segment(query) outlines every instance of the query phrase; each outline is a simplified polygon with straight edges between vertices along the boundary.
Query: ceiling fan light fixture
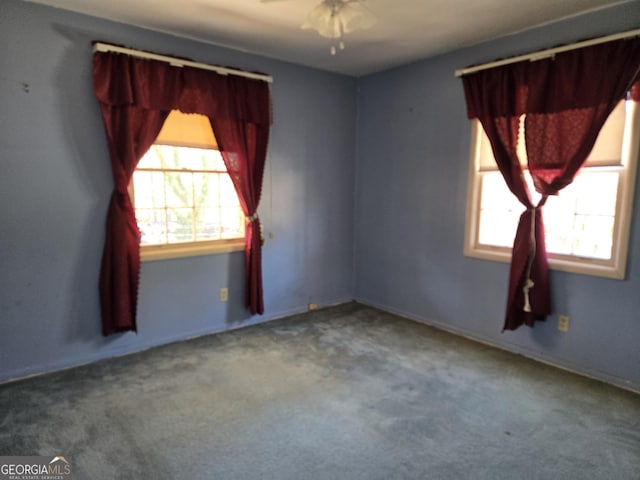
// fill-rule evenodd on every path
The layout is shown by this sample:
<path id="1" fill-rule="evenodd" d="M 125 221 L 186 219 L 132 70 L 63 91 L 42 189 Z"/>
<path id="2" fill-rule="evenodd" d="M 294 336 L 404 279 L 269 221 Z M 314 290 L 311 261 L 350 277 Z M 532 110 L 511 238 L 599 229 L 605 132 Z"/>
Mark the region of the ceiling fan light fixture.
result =
<path id="1" fill-rule="evenodd" d="M 302 29 L 312 29 L 317 31 L 321 36 L 332 39 L 339 38 L 340 32 L 339 18 L 334 12 L 334 7 L 326 1 L 323 1 L 311 10 L 301 26 Z"/>
<path id="2" fill-rule="evenodd" d="M 370 11 L 359 2 L 352 2 L 348 3 L 345 3 L 340 11 L 339 15 L 341 22 L 344 35 L 345 34 L 358 30 L 367 29 L 373 27 L 376 23 L 377 19 Z"/>
<path id="3" fill-rule="evenodd" d="M 357 30 L 371 28 L 377 21 L 375 16 L 365 7 L 360 3 L 364 0 L 323 0 L 320 4 L 316 5 L 310 12 L 301 26 L 302 29 L 311 29 L 315 30 L 322 36 L 336 41 L 340 50 L 344 49 L 343 35 L 350 33 Z M 335 55 L 337 51 L 335 44 L 330 49 L 332 55 Z"/>

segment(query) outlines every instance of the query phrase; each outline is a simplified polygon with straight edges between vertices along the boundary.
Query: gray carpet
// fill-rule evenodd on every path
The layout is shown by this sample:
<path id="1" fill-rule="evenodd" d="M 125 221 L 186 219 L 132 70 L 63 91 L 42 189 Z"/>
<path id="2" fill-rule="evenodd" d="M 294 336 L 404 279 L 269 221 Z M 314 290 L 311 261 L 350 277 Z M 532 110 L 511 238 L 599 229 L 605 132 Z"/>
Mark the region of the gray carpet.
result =
<path id="1" fill-rule="evenodd" d="M 296 479 L 563 479 L 640 479 L 640 396 L 565 372 L 357 304 L 348 304 L 230 332 L 209 336 L 95 364 L 0 386 L 0 455 L 63 455 L 72 462 L 76 479 Z"/>

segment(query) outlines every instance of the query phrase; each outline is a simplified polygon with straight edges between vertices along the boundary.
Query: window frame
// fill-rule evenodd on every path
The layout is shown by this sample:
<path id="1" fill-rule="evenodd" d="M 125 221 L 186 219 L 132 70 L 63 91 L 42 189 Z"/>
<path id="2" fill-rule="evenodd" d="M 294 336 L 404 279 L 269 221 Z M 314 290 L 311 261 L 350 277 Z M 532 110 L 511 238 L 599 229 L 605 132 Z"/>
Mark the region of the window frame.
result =
<path id="1" fill-rule="evenodd" d="M 158 245 L 141 245 L 140 250 L 140 257 L 141 261 L 152 261 L 200 256 L 244 251 L 245 245 L 245 238 L 238 238 L 236 239 L 198 241 Z"/>
<path id="2" fill-rule="evenodd" d="M 625 279 L 631 229 L 637 170 L 640 141 L 640 102 L 628 101 L 622 142 L 620 167 L 614 167 L 619 173 L 618 189 L 612 243 L 612 254 L 610 260 L 604 260 L 578 256 L 548 253 L 549 267 L 554 270 L 617 279 Z M 512 248 L 494 246 L 478 243 L 483 170 L 480 165 L 480 158 L 482 126 L 476 118 L 471 121 L 470 152 L 470 160 L 468 180 L 464 246 L 464 256 L 507 263 L 511 261 Z M 582 168 L 604 169 L 612 168 L 595 165 Z"/>
<path id="3" fill-rule="evenodd" d="M 241 237 L 227 239 L 205 240 L 194 240 L 185 242 L 181 242 L 158 244 L 140 244 L 140 258 L 141 262 L 169 259 L 184 258 L 198 256 L 244 251 L 245 247 L 245 235 Z M 134 172 L 128 189 L 134 212 L 136 211 L 135 202 L 135 188 L 134 184 L 135 172 Z M 165 142 L 160 142 L 152 144 L 151 148 L 157 145 L 169 146 L 177 148 L 203 148 L 182 144 L 169 144 Z M 139 170 L 137 166 L 135 171 L 154 171 L 169 172 L 176 170 L 171 168 L 163 169 L 163 168 L 151 169 L 143 168 Z M 228 175 L 228 171 L 210 171 L 219 175 L 226 174 Z M 184 172 L 191 172 L 199 170 L 187 170 Z M 207 149 L 219 151 L 213 147 Z"/>

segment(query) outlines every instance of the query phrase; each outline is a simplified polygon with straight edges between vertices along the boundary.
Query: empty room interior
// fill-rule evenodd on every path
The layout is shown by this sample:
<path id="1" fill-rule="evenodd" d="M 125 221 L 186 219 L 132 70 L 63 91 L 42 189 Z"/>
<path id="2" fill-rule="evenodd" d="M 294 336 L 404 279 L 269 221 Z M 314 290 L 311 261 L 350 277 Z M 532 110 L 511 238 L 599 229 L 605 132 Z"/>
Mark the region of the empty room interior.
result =
<path id="1" fill-rule="evenodd" d="M 640 129 L 640 1 L 580 0 L 563 1 L 210 0 L 168 1 L 4 0 L 0 1 L 0 463 L 4 469 L 14 457 L 63 458 L 74 478 L 163 479 L 640 479 L 640 184 L 636 183 Z"/>

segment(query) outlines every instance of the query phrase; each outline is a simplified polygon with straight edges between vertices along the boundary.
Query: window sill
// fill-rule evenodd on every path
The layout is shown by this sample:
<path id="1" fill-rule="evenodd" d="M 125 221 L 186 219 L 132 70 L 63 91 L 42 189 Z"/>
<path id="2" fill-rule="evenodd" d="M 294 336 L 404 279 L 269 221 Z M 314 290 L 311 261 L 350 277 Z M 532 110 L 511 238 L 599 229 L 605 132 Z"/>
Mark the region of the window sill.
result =
<path id="1" fill-rule="evenodd" d="M 244 238 L 237 238 L 239 239 L 221 240 L 202 242 L 179 243 L 166 245 L 153 245 L 141 246 L 140 251 L 140 257 L 142 262 L 170 259 L 235 252 L 244 250 Z"/>
<path id="2" fill-rule="evenodd" d="M 581 257 L 570 257 L 553 254 L 548 254 L 549 268 L 553 270 L 601 277 L 622 280 L 625 278 L 625 267 L 618 265 L 612 260 L 607 261 Z M 483 246 L 472 248 L 465 248 L 464 255 L 468 257 L 510 263 L 511 259 L 511 250 L 498 247 Z"/>

